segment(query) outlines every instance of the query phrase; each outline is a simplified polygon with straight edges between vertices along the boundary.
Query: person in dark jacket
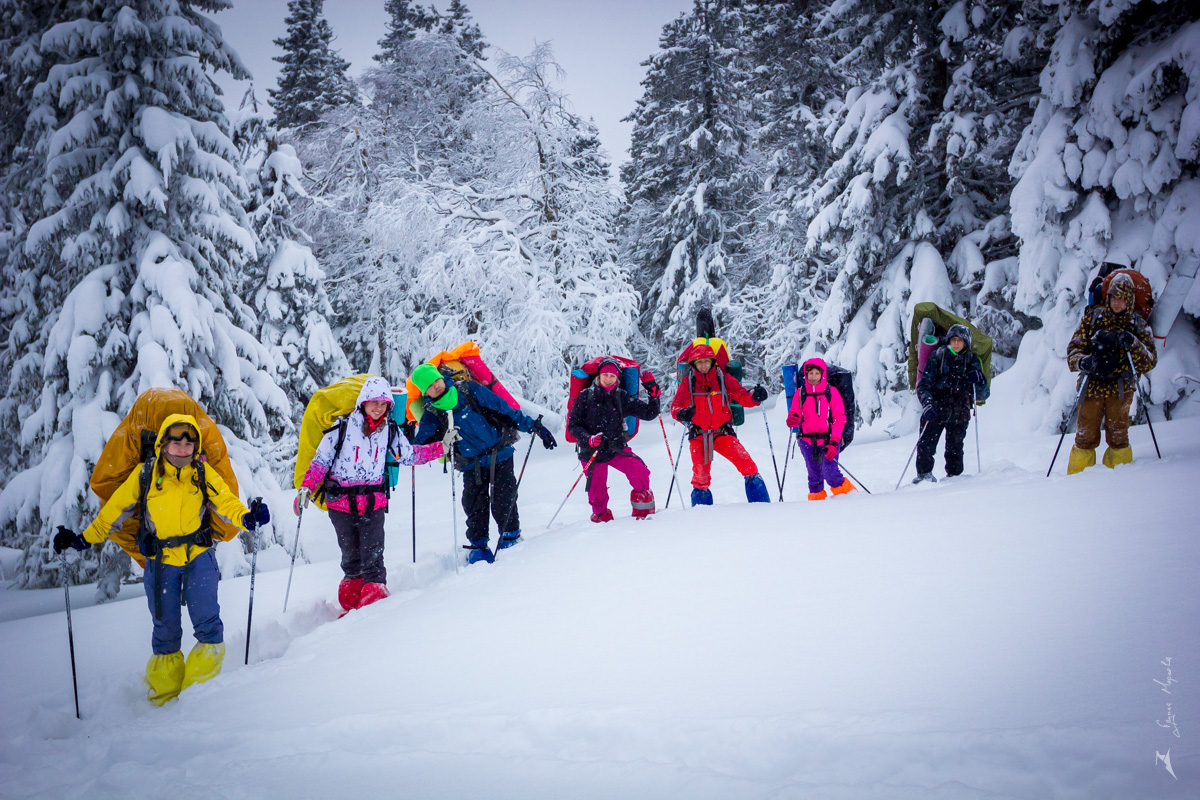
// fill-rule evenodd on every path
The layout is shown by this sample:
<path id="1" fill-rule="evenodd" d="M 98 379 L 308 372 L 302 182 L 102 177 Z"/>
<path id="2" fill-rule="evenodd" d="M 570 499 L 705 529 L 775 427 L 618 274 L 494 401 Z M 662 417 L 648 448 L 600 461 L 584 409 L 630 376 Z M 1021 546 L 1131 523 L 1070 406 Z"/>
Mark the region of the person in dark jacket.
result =
<path id="1" fill-rule="evenodd" d="M 736 379 L 718 366 L 715 352 L 709 345 L 693 343 L 684 352 L 683 357 L 690 365 L 691 371 L 687 379 L 680 383 L 671 406 L 672 416 L 678 421 L 689 426 L 689 445 L 693 464 L 691 505 L 712 505 L 711 466 L 715 453 L 719 453 L 732 462 L 744 478 L 748 502 L 770 502 L 769 493 L 754 461 L 739 441 L 733 426 L 730 399 L 748 408 L 759 406 L 768 396 L 764 387 L 758 385 L 751 391 L 746 390 Z"/>
<path id="2" fill-rule="evenodd" d="M 971 333 L 965 325 L 955 324 L 948 329 L 944 344 L 937 348 L 929 357 L 918 379 L 917 395 L 924 409 L 921 418 L 922 430 L 917 449 L 917 475 L 913 482 L 936 481 L 932 473 L 937 445 L 944 430 L 946 434 L 945 465 L 947 476 L 957 476 L 963 472 L 963 444 L 970 421 L 973 403 L 986 399 L 987 385 L 981 362 L 971 351 Z"/>
<path id="3" fill-rule="evenodd" d="M 1079 403 L 1076 439 L 1068 460 L 1068 474 L 1074 474 L 1096 463 L 1095 450 L 1100 441 L 1102 428 L 1108 445 L 1102 462 L 1110 468 L 1133 460 L 1129 439 L 1130 409 L 1138 376 L 1151 370 L 1157 365 L 1157 355 L 1151 332 L 1146 322 L 1135 310 L 1136 290 L 1131 278 L 1119 274 L 1110 284 L 1105 304 L 1088 308 L 1067 349 L 1067 360 L 1070 370 L 1084 373 L 1088 382 L 1084 396 Z"/>
<path id="4" fill-rule="evenodd" d="M 628 439 L 625 418 L 629 414 L 646 421 L 654 420 L 660 413 L 660 389 L 649 370 L 642 375 L 642 384 L 647 389 L 649 400 L 643 401 L 619 387 L 620 365 L 614 359 L 606 359 L 600 364 L 595 380 L 575 398 L 567 423 L 567 430 L 576 438 L 578 456 L 585 466 L 591 462 L 587 486 L 589 500 L 592 510 L 591 521 L 599 523 L 614 520 L 608 505 L 607 473 L 610 467 L 622 472 L 631 484 L 632 517 L 643 520 L 655 511 L 654 496 L 649 487 L 650 470 L 627 444 Z"/>
<path id="5" fill-rule="evenodd" d="M 464 485 L 462 503 L 466 517 L 468 564 L 494 558 L 488 546 L 488 509 L 498 525 L 499 537 L 498 550 L 517 544 L 521 534 L 517 501 L 517 483 L 514 470 L 511 428 L 538 436 L 547 450 L 556 447 L 557 441 L 545 426 L 517 410 L 484 386 L 468 381 L 457 384 L 444 378 L 432 364 L 423 364 L 414 370 L 410 380 L 425 394 L 425 410 L 414 438 L 416 444 L 426 444 L 441 439 L 445 448 L 453 447 L 455 467 L 462 472 Z"/>

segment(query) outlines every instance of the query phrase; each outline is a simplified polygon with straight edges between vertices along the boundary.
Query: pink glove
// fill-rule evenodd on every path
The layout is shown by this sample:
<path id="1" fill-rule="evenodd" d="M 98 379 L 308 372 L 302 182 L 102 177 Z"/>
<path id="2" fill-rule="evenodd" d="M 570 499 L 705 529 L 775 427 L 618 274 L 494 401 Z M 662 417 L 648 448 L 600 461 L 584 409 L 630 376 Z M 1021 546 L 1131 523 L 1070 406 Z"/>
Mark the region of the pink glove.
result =
<path id="1" fill-rule="evenodd" d="M 589 447 L 595 449 L 599 447 L 602 442 L 604 437 L 602 433 L 598 433 L 589 437 L 588 441 Z"/>
<path id="2" fill-rule="evenodd" d="M 646 389 L 649 397 L 656 398 L 661 395 L 661 390 L 658 386 L 654 377 L 649 370 L 644 370 L 641 375 L 641 383 Z"/>
<path id="3" fill-rule="evenodd" d="M 825 456 L 828 461 L 836 461 L 839 453 L 839 442 L 830 442 L 825 449 Z"/>

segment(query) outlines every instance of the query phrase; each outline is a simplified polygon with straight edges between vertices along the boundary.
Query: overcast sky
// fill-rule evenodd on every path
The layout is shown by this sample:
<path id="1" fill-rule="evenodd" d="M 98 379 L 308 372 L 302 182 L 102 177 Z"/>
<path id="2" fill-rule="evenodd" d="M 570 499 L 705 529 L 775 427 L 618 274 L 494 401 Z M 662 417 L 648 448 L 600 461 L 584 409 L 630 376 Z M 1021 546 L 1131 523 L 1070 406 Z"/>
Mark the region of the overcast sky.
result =
<path id="1" fill-rule="evenodd" d="M 514 54 L 526 55 L 537 42 L 549 41 L 566 75 L 561 85 L 573 102 L 575 113 L 595 119 L 602 142 L 615 166 L 627 160 L 631 126 L 619 120 L 630 113 L 641 94 L 642 62 L 656 50 L 662 26 L 692 7 L 692 0 L 465 0 L 489 44 Z M 278 63 L 271 58 L 281 53 L 273 40 L 284 35 L 287 0 L 234 0 L 234 8 L 213 17 L 252 74 L 259 98 L 267 101 L 266 88 L 277 88 Z M 336 37 L 334 46 L 350 64 L 353 75 L 370 65 L 384 31 L 384 0 L 325 0 L 325 12 Z M 227 106 L 236 107 L 246 86 L 221 75 L 219 81 L 225 89 Z M 449 0 L 433 3 L 444 10 Z"/>

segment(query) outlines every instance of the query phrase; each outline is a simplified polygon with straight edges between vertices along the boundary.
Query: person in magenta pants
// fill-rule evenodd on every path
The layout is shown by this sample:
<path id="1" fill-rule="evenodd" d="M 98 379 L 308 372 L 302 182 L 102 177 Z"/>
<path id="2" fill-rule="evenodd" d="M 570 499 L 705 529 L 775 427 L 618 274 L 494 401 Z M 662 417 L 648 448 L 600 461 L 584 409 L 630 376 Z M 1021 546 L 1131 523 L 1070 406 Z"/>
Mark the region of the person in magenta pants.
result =
<path id="1" fill-rule="evenodd" d="M 655 511 L 654 496 L 649 487 L 650 470 L 627 444 L 626 416 L 633 415 L 645 421 L 654 420 L 660 413 L 660 390 L 650 371 L 642 373 L 642 383 L 650 397 L 646 402 L 618 387 L 621 366 L 614 360 L 603 360 L 593 382 L 576 397 L 566 427 L 577 441 L 577 454 L 584 466 L 591 462 L 587 487 L 593 522 L 606 522 L 614 519 L 608 504 L 607 474 L 610 467 L 623 473 L 630 482 L 632 513 L 634 518 L 644 519 Z"/>

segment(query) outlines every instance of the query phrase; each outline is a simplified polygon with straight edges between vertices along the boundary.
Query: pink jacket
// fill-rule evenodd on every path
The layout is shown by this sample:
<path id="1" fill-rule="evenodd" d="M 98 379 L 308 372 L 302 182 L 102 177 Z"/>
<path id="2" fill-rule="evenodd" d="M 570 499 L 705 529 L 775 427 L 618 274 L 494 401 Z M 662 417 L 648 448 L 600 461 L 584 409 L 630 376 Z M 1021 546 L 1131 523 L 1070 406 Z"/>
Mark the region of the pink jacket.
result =
<path id="1" fill-rule="evenodd" d="M 827 435 L 830 441 L 840 442 L 846 422 L 843 399 L 837 389 L 827 382 L 827 364 L 821 358 L 813 358 L 804 362 L 797 376 L 797 389 L 793 397 L 786 423 L 789 428 L 799 428 L 802 436 L 810 435 L 823 438 Z M 805 374 L 811 365 L 821 370 L 821 380 L 815 386 L 808 384 Z"/>

